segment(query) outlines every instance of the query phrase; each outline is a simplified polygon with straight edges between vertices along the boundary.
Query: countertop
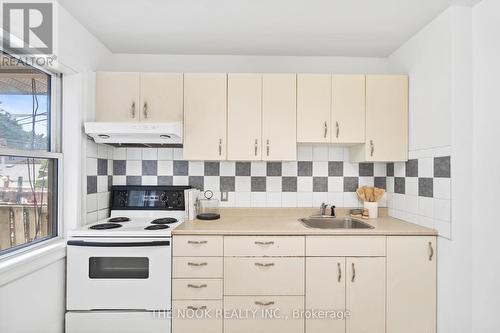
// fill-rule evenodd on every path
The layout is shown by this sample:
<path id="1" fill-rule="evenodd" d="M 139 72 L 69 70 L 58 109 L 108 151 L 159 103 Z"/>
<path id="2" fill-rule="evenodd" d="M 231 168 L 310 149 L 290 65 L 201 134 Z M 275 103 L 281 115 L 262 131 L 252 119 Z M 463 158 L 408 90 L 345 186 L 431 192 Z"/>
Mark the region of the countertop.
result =
<path id="1" fill-rule="evenodd" d="M 186 221 L 172 231 L 172 235 L 423 235 L 436 236 L 438 231 L 387 216 L 387 208 L 379 208 L 379 219 L 361 219 L 375 228 L 371 229 L 313 229 L 305 226 L 297 220 L 318 213 L 318 209 L 306 208 L 222 208 L 220 211 L 221 219 L 210 221 L 196 220 Z M 348 215 L 348 209 L 338 208 L 337 217 L 344 217 Z"/>

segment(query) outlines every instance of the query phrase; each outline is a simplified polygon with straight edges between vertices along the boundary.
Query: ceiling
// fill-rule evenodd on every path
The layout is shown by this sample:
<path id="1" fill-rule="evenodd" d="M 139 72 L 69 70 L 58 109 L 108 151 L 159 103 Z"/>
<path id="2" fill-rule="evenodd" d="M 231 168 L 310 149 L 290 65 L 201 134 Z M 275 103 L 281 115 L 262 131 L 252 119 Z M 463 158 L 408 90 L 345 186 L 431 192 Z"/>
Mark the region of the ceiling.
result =
<path id="1" fill-rule="evenodd" d="M 59 0 L 61 4 L 114 53 L 161 54 L 220 54 L 243 55 L 294 55 L 317 56 L 365 56 L 382 57 L 390 54 L 451 4 L 472 5 L 480 0 L 87 0 L 83 1 Z"/>

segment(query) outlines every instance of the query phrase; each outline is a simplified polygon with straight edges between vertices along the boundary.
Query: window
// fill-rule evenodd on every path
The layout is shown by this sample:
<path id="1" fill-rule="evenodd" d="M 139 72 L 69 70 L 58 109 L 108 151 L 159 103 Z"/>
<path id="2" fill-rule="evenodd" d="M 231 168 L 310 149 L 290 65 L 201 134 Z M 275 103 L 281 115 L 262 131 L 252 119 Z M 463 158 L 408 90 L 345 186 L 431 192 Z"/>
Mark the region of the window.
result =
<path id="1" fill-rule="evenodd" d="M 56 98 L 60 96 L 56 87 L 60 87 L 60 77 L 25 64 L 2 52 L 0 56 L 0 255 L 42 241 L 58 236 L 58 175 L 61 155 L 58 151 L 59 129 L 57 112 L 59 103 Z"/>

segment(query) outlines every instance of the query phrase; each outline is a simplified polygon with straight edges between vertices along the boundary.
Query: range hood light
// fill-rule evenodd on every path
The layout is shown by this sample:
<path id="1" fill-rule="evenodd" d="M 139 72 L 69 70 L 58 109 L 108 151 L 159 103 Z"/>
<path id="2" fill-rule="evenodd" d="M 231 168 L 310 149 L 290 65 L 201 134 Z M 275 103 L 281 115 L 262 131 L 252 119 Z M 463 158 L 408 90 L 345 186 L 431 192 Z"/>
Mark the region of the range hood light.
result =
<path id="1" fill-rule="evenodd" d="M 98 136 L 103 139 L 108 139 L 111 137 L 109 135 L 103 134 L 99 134 Z"/>
<path id="2" fill-rule="evenodd" d="M 160 137 L 165 139 L 169 139 L 172 137 L 169 135 L 163 134 L 161 135 L 160 136 Z"/>

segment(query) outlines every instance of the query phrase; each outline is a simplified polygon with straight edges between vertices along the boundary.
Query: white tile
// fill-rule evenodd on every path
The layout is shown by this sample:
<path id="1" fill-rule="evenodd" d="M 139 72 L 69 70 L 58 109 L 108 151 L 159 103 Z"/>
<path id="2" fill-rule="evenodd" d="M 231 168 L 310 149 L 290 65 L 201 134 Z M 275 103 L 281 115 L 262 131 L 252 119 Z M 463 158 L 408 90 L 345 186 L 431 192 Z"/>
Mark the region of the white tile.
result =
<path id="1" fill-rule="evenodd" d="M 141 160 L 142 158 L 142 152 L 141 148 L 126 148 L 126 159 L 129 160 Z"/>
<path id="2" fill-rule="evenodd" d="M 419 198 L 418 196 L 410 195 L 406 195 L 406 209 L 409 213 L 414 214 L 419 214 Z"/>
<path id="3" fill-rule="evenodd" d="M 419 224 L 420 219 L 421 217 L 419 215 L 410 213 L 406 213 L 404 217 L 404 220 L 411 223 L 418 224 Z"/>
<path id="4" fill-rule="evenodd" d="M 295 192 L 283 192 L 282 195 L 282 207 L 297 207 L 297 193 Z"/>
<path id="5" fill-rule="evenodd" d="M 266 162 L 262 162 L 261 161 L 257 162 L 251 162 L 251 176 L 266 176 L 267 172 L 266 166 Z"/>
<path id="6" fill-rule="evenodd" d="M 112 175 L 113 173 L 113 161 L 114 160 L 110 159 L 107 161 L 108 175 Z"/>
<path id="7" fill-rule="evenodd" d="M 293 161 L 289 162 L 282 162 L 282 176 L 289 176 L 293 177 L 297 176 L 297 162 Z"/>
<path id="8" fill-rule="evenodd" d="M 387 207 L 390 209 L 394 208 L 394 204 L 393 193 L 388 193 L 387 191 L 385 195 L 386 197 L 387 203 Z"/>
<path id="9" fill-rule="evenodd" d="M 266 207 L 267 203 L 267 196 L 265 192 L 251 192 L 251 207 Z"/>
<path id="10" fill-rule="evenodd" d="M 282 188 L 282 178 L 280 177 L 266 177 L 266 191 L 271 192 L 281 192 Z"/>
<path id="11" fill-rule="evenodd" d="M 359 187 L 365 186 L 369 186 L 373 187 L 374 185 L 374 177 L 359 177 Z"/>
<path id="12" fill-rule="evenodd" d="M 344 207 L 353 208 L 355 208 L 362 207 L 362 203 L 359 200 L 356 194 L 357 193 L 346 192 L 343 194 L 344 198 Z"/>
<path id="13" fill-rule="evenodd" d="M 138 160 L 127 160 L 126 163 L 126 175 L 129 176 L 141 176 L 142 174 L 142 161 Z"/>
<path id="14" fill-rule="evenodd" d="M 220 164 L 220 176 L 235 176 L 235 162 L 229 161 L 221 161 Z"/>
<path id="15" fill-rule="evenodd" d="M 86 160 L 86 175 L 90 176 L 94 176 L 97 175 L 97 158 L 93 158 L 87 157 Z"/>
<path id="16" fill-rule="evenodd" d="M 176 160 L 183 160 L 183 149 L 179 148 L 173 148 L 173 159 Z"/>
<path id="17" fill-rule="evenodd" d="M 156 148 L 142 148 L 142 159 L 145 160 L 158 160 L 158 149 Z"/>
<path id="18" fill-rule="evenodd" d="M 158 161 L 157 166 L 157 172 L 158 176 L 172 176 L 173 174 L 173 161 L 169 160 L 170 161 Z"/>
<path id="19" fill-rule="evenodd" d="M 386 163 L 374 163 L 374 176 L 377 177 L 385 177 L 387 174 L 387 170 Z"/>
<path id="20" fill-rule="evenodd" d="M 327 177 L 328 175 L 328 162 L 326 161 L 317 161 L 313 162 L 313 176 L 318 177 Z"/>
<path id="21" fill-rule="evenodd" d="M 300 161 L 312 161 L 313 159 L 313 150 L 312 146 L 307 146 L 299 145 L 297 148 L 297 160 Z"/>
<path id="22" fill-rule="evenodd" d="M 406 166 L 404 162 L 398 162 L 394 163 L 394 173 L 395 177 L 405 177 L 406 175 Z"/>
<path id="23" fill-rule="evenodd" d="M 432 178 L 434 174 L 433 170 L 434 168 L 434 159 L 429 157 L 425 157 L 427 158 L 422 158 L 418 159 L 418 176 L 421 177 L 428 178 Z"/>
<path id="24" fill-rule="evenodd" d="M 93 140 L 89 139 L 87 139 L 86 144 L 86 156 L 88 157 L 92 157 L 97 158 L 97 145 Z"/>
<path id="25" fill-rule="evenodd" d="M 316 206 L 318 207 L 323 203 L 327 203 L 328 205 L 328 193 L 326 192 L 313 192 L 313 206 L 316 207 Z"/>
<path id="26" fill-rule="evenodd" d="M 142 185 L 149 185 L 153 186 L 157 185 L 157 176 L 142 176 Z"/>
<path id="27" fill-rule="evenodd" d="M 102 209 L 97 212 L 98 216 L 99 221 L 100 220 L 105 219 L 109 217 L 109 210 L 107 209 Z"/>
<path id="28" fill-rule="evenodd" d="M 108 157 L 108 146 L 103 144 L 98 144 L 97 147 L 97 157 L 103 159 L 107 159 Z"/>
<path id="29" fill-rule="evenodd" d="M 98 195 L 97 193 L 93 193 L 91 194 L 87 194 L 86 197 L 86 211 L 87 213 L 91 212 L 96 211 L 98 210 L 98 206 L 97 201 Z"/>
<path id="30" fill-rule="evenodd" d="M 342 192 L 329 192 L 327 195 L 327 200 L 330 205 L 334 205 L 337 207 L 344 207 L 344 196 Z"/>
<path id="31" fill-rule="evenodd" d="M 282 199 L 281 192 L 266 192 L 266 206 L 269 207 L 281 207 L 281 201 Z"/>
<path id="32" fill-rule="evenodd" d="M 235 179 L 235 191 L 238 192 L 250 192 L 251 190 L 251 177 L 245 176 L 236 176 Z"/>
<path id="33" fill-rule="evenodd" d="M 126 176 L 113 176 L 113 185 L 126 185 Z"/>
<path id="34" fill-rule="evenodd" d="M 251 192 L 235 192 L 235 207 L 251 207 Z"/>
<path id="35" fill-rule="evenodd" d="M 345 161 L 349 161 L 350 159 L 350 148 L 343 148 L 343 160 Z"/>
<path id="36" fill-rule="evenodd" d="M 297 195 L 297 207 L 312 207 L 313 193 L 314 192 L 298 192 Z"/>
<path id="37" fill-rule="evenodd" d="M 192 176 L 204 176 L 204 162 L 202 161 L 189 161 L 189 175 Z"/>
<path id="38" fill-rule="evenodd" d="M 218 176 L 205 176 L 204 179 L 204 189 L 207 190 L 216 191 L 220 191 L 220 177 Z"/>
<path id="39" fill-rule="evenodd" d="M 297 192 L 312 192 L 313 190 L 313 178 L 311 177 L 297 177 Z"/>
<path id="40" fill-rule="evenodd" d="M 221 208 L 222 207 L 235 207 L 236 203 L 235 205 L 236 200 L 235 197 L 235 192 L 228 192 L 227 197 L 227 201 L 220 201 Z"/>
<path id="41" fill-rule="evenodd" d="M 394 193 L 394 177 L 387 177 L 386 180 L 386 188 L 387 192 L 392 193 Z"/>
<path id="42" fill-rule="evenodd" d="M 158 160 L 173 160 L 173 149 L 171 148 L 159 148 L 158 151 Z"/>
<path id="43" fill-rule="evenodd" d="M 343 177 L 328 177 L 328 192 L 343 192 Z"/>
<path id="44" fill-rule="evenodd" d="M 419 215 L 431 218 L 434 218 L 434 199 L 432 198 L 423 197 L 419 197 Z"/>
<path id="45" fill-rule="evenodd" d="M 108 149 L 108 157 L 106 158 L 110 159 L 113 159 L 115 147 L 109 146 Z"/>
<path id="46" fill-rule="evenodd" d="M 387 193 L 384 193 L 384 195 L 382 197 L 379 201 L 379 207 L 387 207 Z"/>
<path id="47" fill-rule="evenodd" d="M 173 176 L 173 185 L 178 186 L 186 186 L 190 183 L 189 182 L 188 176 Z"/>
<path id="48" fill-rule="evenodd" d="M 418 178 L 416 177 L 406 177 L 405 184 L 405 193 L 412 196 L 418 196 Z"/>
<path id="49" fill-rule="evenodd" d="M 106 192 L 98 193 L 97 196 L 97 202 L 98 210 L 107 209 L 109 206 L 110 192 L 108 191 Z"/>
<path id="50" fill-rule="evenodd" d="M 126 160 L 127 156 L 127 149 L 125 148 L 115 148 L 113 151 L 113 159 L 116 160 Z"/>
<path id="51" fill-rule="evenodd" d="M 341 147 L 329 147 L 329 161 L 343 161 L 344 159 L 344 149 Z"/>
<path id="52" fill-rule="evenodd" d="M 434 223 L 435 223 L 434 228 L 438 231 L 438 235 L 445 238 L 450 239 L 451 239 L 452 234 L 452 230 L 451 228 L 452 224 L 449 222 L 439 220 L 435 220 Z"/>
<path id="53" fill-rule="evenodd" d="M 344 172 L 344 176 L 349 177 L 358 177 L 359 175 L 359 165 L 358 163 L 344 162 L 343 164 Z"/>
<path id="54" fill-rule="evenodd" d="M 450 200 L 442 199 L 434 199 L 434 218 L 438 220 L 449 222 L 451 221 L 451 202 Z"/>
<path id="55" fill-rule="evenodd" d="M 314 146 L 313 149 L 313 161 L 328 161 L 329 159 L 329 150 L 328 146 Z"/>
<path id="56" fill-rule="evenodd" d="M 435 224 L 435 220 L 434 219 L 429 217 L 423 216 L 420 215 L 418 218 L 418 224 L 425 227 L 430 228 L 434 228 Z"/>
<path id="57" fill-rule="evenodd" d="M 433 183 L 433 194 L 434 198 L 443 199 L 451 199 L 451 179 L 449 178 L 434 178 Z"/>
<path id="58" fill-rule="evenodd" d="M 407 204 L 406 197 L 404 194 L 394 193 L 393 195 L 394 205 L 394 209 L 397 210 L 406 212 L 407 210 Z"/>
<path id="59" fill-rule="evenodd" d="M 96 222 L 97 222 L 98 218 L 98 214 L 96 210 L 95 212 L 87 213 L 86 216 L 86 224 L 90 224 Z"/>
<path id="60" fill-rule="evenodd" d="M 108 191 L 108 176 L 97 176 L 97 192 L 104 192 Z"/>

